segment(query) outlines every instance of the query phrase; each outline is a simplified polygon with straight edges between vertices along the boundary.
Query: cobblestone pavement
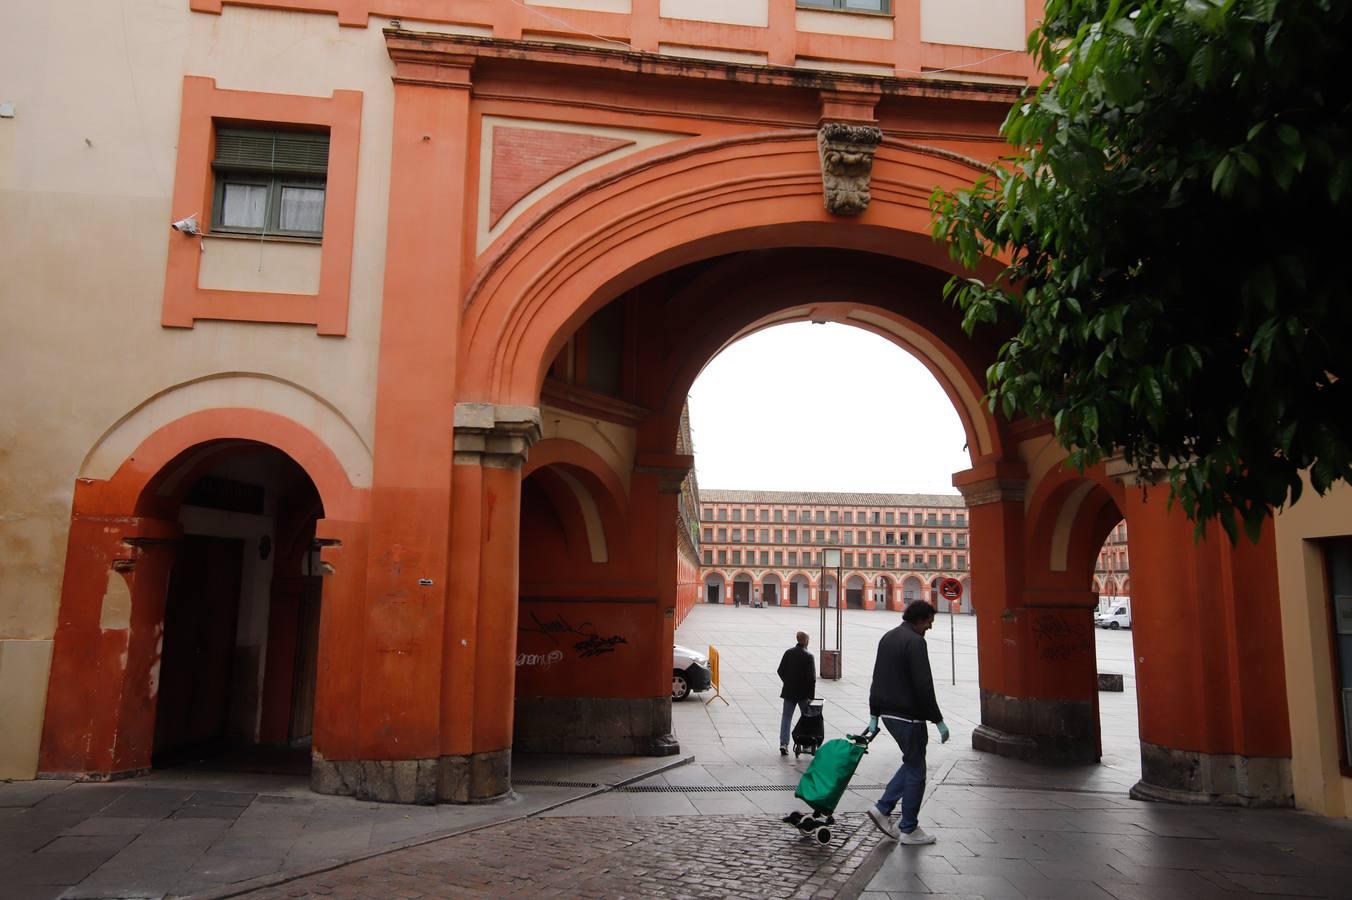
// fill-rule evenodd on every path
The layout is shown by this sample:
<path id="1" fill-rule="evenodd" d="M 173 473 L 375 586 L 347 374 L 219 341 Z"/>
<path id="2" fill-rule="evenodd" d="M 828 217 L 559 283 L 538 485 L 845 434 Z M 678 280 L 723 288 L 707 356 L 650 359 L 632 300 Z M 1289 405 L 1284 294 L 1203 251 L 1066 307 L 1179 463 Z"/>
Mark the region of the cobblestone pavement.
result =
<path id="1" fill-rule="evenodd" d="M 305 897 L 348 898 L 448 898 L 522 895 L 577 898 L 836 897 L 881 837 L 861 815 L 841 815 L 833 841 L 824 847 L 766 816 L 654 817 L 631 819 L 604 817 L 554 817 L 521 821 L 390 854 L 249 895 L 251 899 Z"/>

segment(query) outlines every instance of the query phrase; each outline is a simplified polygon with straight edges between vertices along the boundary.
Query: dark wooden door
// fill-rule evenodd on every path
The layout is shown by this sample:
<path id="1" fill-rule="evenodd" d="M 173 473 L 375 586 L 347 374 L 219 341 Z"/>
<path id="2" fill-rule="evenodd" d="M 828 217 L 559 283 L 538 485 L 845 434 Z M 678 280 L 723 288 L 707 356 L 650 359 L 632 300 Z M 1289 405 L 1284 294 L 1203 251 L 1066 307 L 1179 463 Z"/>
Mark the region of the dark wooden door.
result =
<path id="1" fill-rule="evenodd" d="M 236 642 L 244 541 L 191 535 L 180 541 L 167 592 L 153 752 L 157 765 L 224 741 L 227 735 L 232 664 Z"/>

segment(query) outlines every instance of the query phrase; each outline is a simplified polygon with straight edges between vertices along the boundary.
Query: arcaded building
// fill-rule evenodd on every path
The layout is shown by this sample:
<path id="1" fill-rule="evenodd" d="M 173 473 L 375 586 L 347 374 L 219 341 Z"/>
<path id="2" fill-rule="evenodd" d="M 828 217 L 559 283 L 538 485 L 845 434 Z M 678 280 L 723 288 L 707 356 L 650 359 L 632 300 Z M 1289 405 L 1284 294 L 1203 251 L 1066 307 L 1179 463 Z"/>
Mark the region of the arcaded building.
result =
<path id="1" fill-rule="evenodd" d="M 1095 589 L 1104 597 L 1131 597 L 1130 558 L 1126 522 L 1123 521 L 1113 528 L 1100 550 L 1094 576 Z"/>
<path id="2" fill-rule="evenodd" d="M 916 599 L 938 600 L 933 588 L 940 579 L 952 577 L 964 584 L 964 594 L 956 611 L 971 612 L 967 509 L 960 495 L 706 490 L 701 493 L 700 528 L 702 539 L 702 601 L 712 603 L 819 606 L 823 596 L 830 607 L 838 605 L 842 595 L 847 608 L 899 610 Z M 841 571 L 823 569 L 823 551 L 827 546 L 840 549 Z M 946 613 L 950 604 L 935 602 Z"/>
<path id="3" fill-rule="evenodd" d="M 741 336 L 788 321 L 831 321 L 870 331 L 912 351 L 945 389 L 965 430 L 969 464 L 953 478 L 964 507 L 981 676 L 976 749 L 1025 759 L 1093 763 L 1099 756 L 1092 622 L 1094 566 L 1105 536 L 1125 517 L 1130 533 L 1143 795 L 1352 813 L 1352 744 L 1344 728 L 1352 655 L 1344 630 L 1352 490 L 1307 496 L 1251 545 L 1194 530 L 1166 492 L 1115 463 L 1072 472 L 1044 422 L 1003 419 L 981 401 L 1000 335 L 965 332 L 942 287 L 959 270 L 930 233 L 930 196 L 969 185 L 1008 152 L 999 123 L 1037 72 L 1022 48 L 1041 11 L 1037 0 L 529 0 L 76 0 L 8 5 L 0 46 L 0 777 L 128 778 L 207 747 L 295 746 L 307 757 L 315 791 L 418 803 L 481 801 L 510 791 L 513 749 L 673 754 L 669 656 L 679 615 L 702 591 L 703 534 L 688 532 L 690 455 L 680 441 L 683 402 L 703 365 Z"/>

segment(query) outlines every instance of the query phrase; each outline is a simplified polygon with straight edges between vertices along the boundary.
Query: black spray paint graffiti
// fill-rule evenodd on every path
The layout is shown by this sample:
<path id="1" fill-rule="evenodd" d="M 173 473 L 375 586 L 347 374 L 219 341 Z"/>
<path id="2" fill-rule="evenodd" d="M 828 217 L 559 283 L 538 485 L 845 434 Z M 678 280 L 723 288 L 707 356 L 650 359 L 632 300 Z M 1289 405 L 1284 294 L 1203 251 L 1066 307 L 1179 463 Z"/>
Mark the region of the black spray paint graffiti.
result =
<path id="1" fill-rule="evenodd" d="M 1038 653 L 1041 659 L 1063 661 L 1073 658 L 1085 653 L 1094 653 L 1094 643 L 1091 630 L 1088 626 L 1068 622 L 1056 614 L 1045 613 L 1036 617 L 1033 622 L 1033 633 Z"/>
<path id="2" fill-rule="evenodd" d="M 519 630 L 526 633 L 541 634 L 549 638 L 557 647 L 560 643 L 559 636 L 570 635 L 583 638 L 571 644 L 581 658 L 591 658 L 615 651 L 618 645 L 627 644 L 626 639 L 620 635 L 604 636 L 600 635 L 589 621 L 574 627 L 561 616 L 542 620 L 532 611 L 530 615 L 531 623 L 520 625 Z"/>

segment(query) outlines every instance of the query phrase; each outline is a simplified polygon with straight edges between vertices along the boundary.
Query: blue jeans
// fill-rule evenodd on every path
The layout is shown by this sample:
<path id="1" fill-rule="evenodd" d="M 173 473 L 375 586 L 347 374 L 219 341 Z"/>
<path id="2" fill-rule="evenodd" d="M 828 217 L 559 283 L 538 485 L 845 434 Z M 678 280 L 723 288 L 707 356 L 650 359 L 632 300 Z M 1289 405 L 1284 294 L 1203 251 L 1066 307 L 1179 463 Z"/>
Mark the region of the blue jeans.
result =
<path id="1" fill-rule="evenodd" d="M 786 747 L 789 743 L 793 713 L 796 707 L 799 711 L 801 717 L 807 715 L 809 708 L 809 700 L 796 701 L 786 698 L 782 699 L 782 714 L 779 741 L 780 747 Z"/>
<path id="2" fill-rule="evenodd" d="M 918 817 L 926 782 L 926 753 L 928 734 L 926 722 L 908 722 L 889 717 L 880 719 L 896 741 L 903 755 L 903 762 L 890 781 L 876 805 L 879 811 L 890 816 L 900 800 L 902 813 L 898 827 L 901 832 L 910 833 L 918 826 Z"/>

